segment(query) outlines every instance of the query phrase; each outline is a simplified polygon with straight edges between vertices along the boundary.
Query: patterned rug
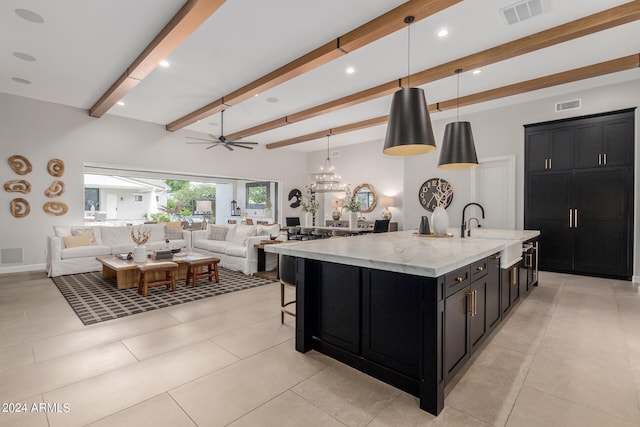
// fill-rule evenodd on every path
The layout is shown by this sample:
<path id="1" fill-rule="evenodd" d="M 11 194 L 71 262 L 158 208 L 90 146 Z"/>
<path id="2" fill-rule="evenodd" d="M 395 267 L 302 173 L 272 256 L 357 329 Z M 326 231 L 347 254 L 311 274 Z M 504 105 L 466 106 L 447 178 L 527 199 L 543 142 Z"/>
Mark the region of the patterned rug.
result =
<path id="1" fill-rule="evenodd" d="M 221 268 L 219 268 L 220 283 L 210 282 L 206 279 L 199 279 L 196 287 L 186 286 L 184 279 L 177 280 L 177 290 L 173 292 L 163 286 L 150 288 L 146 298 L 137 293 L 137 288 L 117 289 L 115 279 L 102 279 L 102 272 L 93 272 L 61 276 L 51 278 L 74 311 L 83 323 L 87 325 L 166 307 L 237 291 L 256 287 L 271 283 L 272 281 Z"/>

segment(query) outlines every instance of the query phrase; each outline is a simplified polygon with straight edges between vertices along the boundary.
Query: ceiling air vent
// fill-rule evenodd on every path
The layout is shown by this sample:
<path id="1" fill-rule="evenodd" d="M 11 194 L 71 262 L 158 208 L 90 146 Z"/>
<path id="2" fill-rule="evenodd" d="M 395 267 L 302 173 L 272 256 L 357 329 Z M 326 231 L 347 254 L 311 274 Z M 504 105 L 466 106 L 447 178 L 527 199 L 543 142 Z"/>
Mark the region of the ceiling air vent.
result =
<path id="1" fill-rule="evenodd" d="M 564 111 L 577 109 L 581 108 L 581 99 L 578 99 L 574 100 L 555 103 L 555 112 L 560 112 Z"/>
<path id="2" fill-rule="evenodd" d="M 509 25 L 512 25 L 525 20 L 539 15 L 547 11 L 546 10 L 541 0 L 525 0 L 510 5 L 500 10 L 501 15 Z"/>

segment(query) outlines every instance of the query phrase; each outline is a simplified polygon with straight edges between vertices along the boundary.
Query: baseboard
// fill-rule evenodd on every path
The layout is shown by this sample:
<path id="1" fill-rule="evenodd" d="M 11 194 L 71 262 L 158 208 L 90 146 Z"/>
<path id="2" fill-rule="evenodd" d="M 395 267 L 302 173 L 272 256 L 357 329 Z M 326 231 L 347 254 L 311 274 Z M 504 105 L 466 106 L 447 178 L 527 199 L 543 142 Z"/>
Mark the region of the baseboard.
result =
<path id="1" fill-rule="evenodd" d="M 33 264 L 29 265 L 20 265 L 9 267 L 0 267 L 0 275 L 5 274 L 25 272 L 40 271 L 46 272 L 46 264 Z"/>
<path id="2" fill-rule="evenodd" d="M 635 283 L 640 283 L 640 276 L 633 276 L 632 278 L 632 282 Z"/>

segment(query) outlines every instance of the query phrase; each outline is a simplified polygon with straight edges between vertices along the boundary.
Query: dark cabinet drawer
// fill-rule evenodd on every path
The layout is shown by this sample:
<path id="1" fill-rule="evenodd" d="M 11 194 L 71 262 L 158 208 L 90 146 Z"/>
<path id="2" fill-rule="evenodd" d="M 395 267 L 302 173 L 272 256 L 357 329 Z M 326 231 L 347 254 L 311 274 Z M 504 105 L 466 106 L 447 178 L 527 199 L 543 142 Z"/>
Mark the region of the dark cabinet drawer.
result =
<path id="1" fill-rule="evenodd" d="M 469 266 L 465 266 L 445 274 L 445 297 L 452 295 L 470 284 Z"/>
<path id="2" fill-rule="evenodd" d="M 483 276 L 487 274 L 488 270 L 488 259 L 484 258 L 471 264 L 470 267 L 470 274 L 472 282 Z"/>

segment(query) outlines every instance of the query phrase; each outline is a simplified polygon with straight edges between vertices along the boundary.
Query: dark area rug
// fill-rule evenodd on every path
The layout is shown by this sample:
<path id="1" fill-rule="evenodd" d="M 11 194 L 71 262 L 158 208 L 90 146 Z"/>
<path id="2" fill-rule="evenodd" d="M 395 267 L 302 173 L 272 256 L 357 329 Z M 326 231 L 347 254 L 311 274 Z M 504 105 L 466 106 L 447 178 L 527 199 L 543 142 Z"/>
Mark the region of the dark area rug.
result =
<path id="1" fill-rule="evenodd" d="M 177 290 L 173 292 L 163 286 L 151 288 L 146 298 L 137 293 L 137 288 L 117 289 L 115 279 L 102 279 L 102 272 L 93 272 L 61 276 L 51 278 L 74 311 L 83 323 L 87 325 L 193 301 L 272 283 L 272 281 L 221 268 L 219 269 L 220 283 L 210 282 L 206 279 L 199 279 L 196 287 L 186 286 L 184 279 L 177 280 Z"/>

